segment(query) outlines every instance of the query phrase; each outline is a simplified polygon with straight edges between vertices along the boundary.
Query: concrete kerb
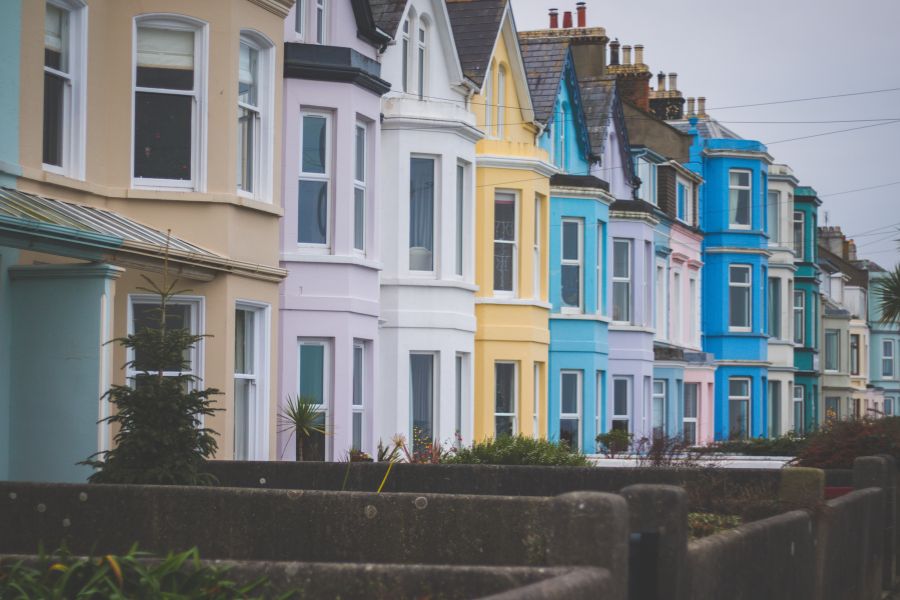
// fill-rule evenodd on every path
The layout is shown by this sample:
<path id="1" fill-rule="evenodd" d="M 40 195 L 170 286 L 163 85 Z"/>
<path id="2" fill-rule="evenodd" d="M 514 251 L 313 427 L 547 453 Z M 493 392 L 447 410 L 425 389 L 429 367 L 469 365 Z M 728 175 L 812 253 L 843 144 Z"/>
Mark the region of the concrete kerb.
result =
<path id="1" fill-rule="evenodd" d="M 219 488 L 45 484 L 0 482 L 0 553 L 35 553 L 40 542 L 52 549 L 65 540 L 70 551 L 77 553 L 125 552 L 135 541 L 145 550 L 160 553 L 197 546 L 203 557 L 241 560 L 515 566 L 597 566 L 610 571 L 609 599 L 620 600 L 626 596 L 628 512 L 625 500 L 617 495 L 582 491 L 548 498 L 421 494 L 385 494 Z"/>

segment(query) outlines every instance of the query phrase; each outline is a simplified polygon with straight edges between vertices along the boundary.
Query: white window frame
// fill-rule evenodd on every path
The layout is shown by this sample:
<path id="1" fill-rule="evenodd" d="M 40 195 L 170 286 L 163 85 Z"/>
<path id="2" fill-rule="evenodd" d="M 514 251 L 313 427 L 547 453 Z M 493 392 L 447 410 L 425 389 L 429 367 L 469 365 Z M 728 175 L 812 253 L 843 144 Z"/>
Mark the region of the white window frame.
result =
<path id="1" fill-rule="evenodd" d="M 44 6 L 51 5 L 67 13 L 68 29 L 67 48 L 68 70 L 64 72 L 46 66 L 42 64 L 43 72 L 62 78 L 66 83 L 64 94 L 62 114 L 62 165 L 54 165 L 42 162 L 43 170 L 80 180 L 85 179 L 87 84 L 88 7 L 85 0 L 47 0 Z M 41 150 L 43 156 L 43 142 Z M 41 119 L 44 126 L 42 113 Z"/>
<path id="2" fill-rule="evenodd" d="M 316 12 L 315 26 L 316 34 L 315 43 L 319 45 L 324 45 L 328 44 L 328 25 L 327 0 L 315 0 L 316 2 L 315 8 Z"/>
<path id="3" fill-rule="evenodd" d="M 205 314 L 205 296 L 179 295 L 169 298 L 166 305 L 186 305 L 190 307 L 191 325 L 189 330 L 192 335 L 201 335 L 204 330 Z M 188 371 L 179 372 L 171 371 L 164 371 L 162 376 L 176 376 L 180 374 L 192 375 L 198 378 L 192 388 L 200 386 L 203 378 L 203 367 L 204 341 L 200 340 L 189 352 L 191 356 L 189 361 L 192 368 Z M 133 307 L 137 304 L 159 307 L 159 296 L 151 294 L 128 294 L 127 332 L 129 336 L 136 333 L 134 329 L 134 316 Z M 126 370 L 126 377 L 131 381 L 138 372 L 131 364 L 135 358 L 133 349 L 127 349 L 127 360 L 129 364 Z"/>
<path id="4" fill-rule="evenodd" d="M 729 276 L 728 323 L 730 332 L 748 332 L 752 331 L 753 321 L 753 310 L 752 306 L 753 298 L 752 290 L 753 280 L 753 270 L 752 265 L 744 264 L 731 264 L 729 267 Z M 731 298 L 732 288 L 738 288 L 745 291 L 747 298 L 747 314 L 746 314 L 748 325 L 732 325 L 733 316 L 731 313 Z M 748 275 L 746 283 L 733 281 L 731 273 L 737 269 L 745 269 Z"/>
<path id="5" fill-rule="evenodd" d="M 541 267 L 542 263 L 541 256 L 542 211 L 543 203 L 543 197 L 539 194 L 535 194 L 534 212 L 533 255 L 533 296 L 536 300 L 541 298 Z"/>
<path id="6" fill-rule="evenodd" d="M 614 423 L 618 421 L 627 423 L 626 432 L 633 433 L 631 420 L 633 400 L 633 390 L 634 386 L 632 377 L 628 376 L 613 376 L 613 395 L 611 405 L 612 408 L 610 418 L 610 431 L 614 428 Z M 616 382 L 621 380 L 625 382 L 626 397 L 625 402 L 626 413 L 616 413 Z"/>
<path id="7" fill-rule="evenodd" d="M 513 298 L 517 296 L 519 287 L 518 276 L 518 269 L 519 263 L 518 256 L 518 252 L 520 236 L 520 198 L 518 193 L 514 191 L 497 189 L 493 195 L 494 209 L 496 209 L 497 195 L 504 195 L 512 197 L 514 207 L 513 240 L 496 240 L 496 214 L 494 214 L 494 223 L 493 244 L 508 244 L 512 246 L 512 290 L 501 290 L 493 289 L 493 293 L 495 297 Z M 496 246 L 492 246 L 492 253 L 494 256 L 494 268 L 496 268 L 496 254 L 493 250 Z M 495 275 L 492 271 L 492 277 Z"/>
<path id="8" fill-rule="evenodd" d="M 572 448 L 573 451 L 581 451 L 585 442 L 582 429 L 583 401 L 583 372 L 580 370 L 567 369 L 569 370 L 560 370 L 560 416 L 559 439 L 561 439 L 561 425 L 563 420 L 575 420 L 577 423 L 578 448 Z M 563 380 L 566 375 L 576 375 L 576 413 L 565 413 L 562 408 L 563 404 L 562 392 L 563 388 Z"/>
<path id="9" fill-rule="evenodd" d="M 806 249 L 805 248 L 805 220 L 806 216 L 804 212 L 800 210 L 795 210 L 793 213 L 793 227 L 792 231 L 794 239 L 793 240 L 793 247 L 796 259 L 801 261 L 805 260 Z M 797 235 L 798 231 L 797 224 L 800 225 L 799 230 L 800 240 L 797 239 Z"/>
<path id="10" fill-rule="evenodd" d="M 494 394 L 493 409 L 494 419 L 493 424 L 494 430 L 494 437 L 497 438 L 496 425 L 496 417 L 512 417 L 512 435 L 515 436 L 519 432 L 518 415 L 518 410 L 520 394 L 519 385 L 519 365 L 518 361 L 504 361 L 494 361 Z M 509 413 L 501 413 L 497 412 L 497 366 L 502 364 L 513 365 L 513 394 L 512 403 L 513 412 Z"/>
<path id="11" fill-rule="evenodd" d="M 769 189 L 767 193 L 768 197 L 767 215 L 770 222 L 767 224 L 770 246 L 779 246 L 781 243 L 781 191 Z M 772 229 L 771 225 L 774 225 L 774 232 Z"/>
<path id="12" fill-rule="evenodd" d="M 505 65 L 501 64 L 498 67 L 497 94 L 497 113 L 496 136 L 501 139 L 504 137 L 505 119 L 505 99 L 507 72 Z"/>
<path id="13" fill-rule="evenodd" d="M 326 111 L 307 109 L 301 109 L 298 122 L 299 130 L 300 154 L 298 158 L 298 219 L 300 215 L 299 196 L 299 182 L 306 180 L 323 182 L 327 185 L 326 200 L 326 220 L 325 243 L 300 242 L 298 233 L 296 243 L 298 247 L 303 248 L 310 252 L 319 253 L 326 253 L 331 249 L 332 235 L 334 185 L 332 178 L 333 162 L 333 114 Z M 304 120 L 307 116 L 325 118 L 325 139 L 326 143 L 325 160 L 325 173 L 308 173 L 303 171 L 303 135 Z"/>
<path id="14" fill-rule="evenodd" d="M 239 195 L 269 203 L 273 203 L 274 149 L 274 90 L 275 74 L 274 45 L 268 38 L 256 31 L 241 30 L 240 43 L 247 45 L 258 52 L 258 96 L 257 107 L 239 102 L 237 107 L 256 112 L 258 121 L 254 143 L 254 162 L 255 166 L 250 192 L 237 187 Z"/>
<path id="15" fill-rule="evenodd" d="M 837 373 L 841 371 L 840 358 L 840 330 L 829 328 L 824 330 L 823 343 L 823 351 L 825 355 L 824 360 L 825 365 L 824 371 L 827 373 Z M 834 357 L 829 350 L 828 339 L 830 335 L 836 335 L 835 349 Z M 834 364 L 831 364 L 833 358 Z"/>
<path id="16" fill-rule="evenodd" d="M 805 431 L 805 390 L 804 386 L 795 384 L 793 387 L 791 410 L 792 429 L 796 433 L 802 436 Z M 798 403 L 801 417 L 801 422 L 797 424 L 796 419 L 798 408 Z"/>
<path id="17" fill-rule="evenodd" d="M 533 373 L 534 377 L 533 382 L 533 422 L 532 437 L 536 439 L 540 438 L 540 403 L 541 395 L 540 393 L 542 388 L 541 383 L 541 375 L 542 363 L 535 362 L 533 366 Z"/>
<path id="18" fill-rule="evenodd" d="M 804 290 L 797 290 L 796 287 L 793 291 L 793 341 L 795 345 L 804 346 L 806 339 L 806 295 Z"/>
<path id="19" fill-rule="evenodd" d="M 623 238 L 613 238 L 613 263 L 612 284 L 613 288 L 612 301 L 612 315 L 615 315 L 615 302 L 616 296 L 615 292 L 616 284 L 625 284 L 627 287 L 627 304 L 626 309 L 627 315 L 625 320 L 615 321 L 615 323 L 630 324 L 634 319 L 634 290 L 633 282 L 634 266 L 633 245 L 631 239 Z M 627 260 L 628 272 L 628 276 L 616 276 L 615 264 L 616 244 L 618 243 L 625 244 Z"/>
<path id="20" fill-rule="evenodd" d="M 686 409 L 683 412 L 683 418 L 682 439 L 687 443 L 686 437 L 684 434 L 684 424 L 690 423 L 694 424 L 694 436 L 693 445 L 698 444 L 699 436 L 699 420 L 700 396 L 702 388 L 701 383 L 697 382 L 685 382 L 682 402 L 686 406 L 688 399 L 687 389 L 690 387 L 697 390 L 694 399 L 695 404 L 694 409 L 695 417 L 688 417 Z"/>
<path id="21" fill-rule="evenodd" d="M 418 98 L 421 100 L 426 97 L 428 78 L 428 71 L 427 67 L 429 58 L 428 47 L 428 32 L 426 23 L 421 17 L 418 21 L 416 31 L 416 54 L 415 59 L 417 79 L 416 89 Z"/>
<path id="22" fill-rule="evenodd" d="M 566 266 L 577 266 L 579 271 L 578 286 L 578 304 L 575 306 L 568 306 L 563 303 L 562 292 L 562 276 L 560 276 L 560 309 L 562 314 L 583 314 L 585 305 L 584 282 L 585 275 L 584 270 L 584 220 L 580 218 L 572 218 L 566 217 L 561 219 L 560 232 L 560 257 L 561 267 Z M 576 259 L 567 259 L 564 257 L 565 241 L 565 224 L 572 223 L 576 225 L 577 247 L 577 251 L 578 255 Z M 562 267 L 560 271 L 562 274 Z"/>
<path id="23" fill-rule="evenodd" d="M 360 415 L 361 426 L 360 427 L 360 436 L 358 450 L 364 451 L 369 447 L 366 424 L 366 409 L 368 404 L 367 399 L 366 381 L 367 369 L 366 365 L 368 352 L 367 351 L 367 343 L 363 340 L 354 340 L 352 347 L 352 362 L 351 367 L 352 371 L 351 414 L 351 447 L 353 447 L 354 439 L 354 429 L 353 422 L 356 418 L 356 415 Z M 359 388 L 361 396 L 357 404 L 356 391 L 356 362 L 358 349 L 360 352 L 360 377 Z"/>
<path id="24" fill-rule="evenodd" d="M 131 188 L 168 191 L 194 191 L 205 192 L 207 178 L 208 86 L 209 24 L 203 21 L 182 15 L 157 13 L 137 16 L 133 19 L 132 31 L 131 90 L 131 121 L 130 168 Z M 190 180 L 177 180 L 136 177 L 134 173 L 135 156 L 134 151 L 136 108 L 136 95 L 140 92 L 187 96 L 192 97 L 191 138 L 191 172 L 192 176 Z M 137 60 L 138 30 L 145 27 L 152 29 L 166 29 L 180 31 L 191 31 L 194 35 L 194 86 L 192 90 L 176 90 L 160 88 L 146 88 L 137 86 Z"/>
<path id="25" fill-rule="evenodd" d="M 733 402 L 746 402 L 746 436 L 743 438 L 733 438 L 729 427 L 728 439 L 748 439 L 752 438 L 752 408 L 753 382 L 751 377 L 729 377 L 727 381 L 728 389 L 728 399 L 729 417 L 728 422 L 730 427 L 731 419 L 731 410 Z M 738 380 L 747 382 L 747 395 L 738 395 L 732 396 L 730 386 L 732 381 L 738 381 Z"/>
<path id="26" fill-rule="evenodd" d="M 235 304 L 235 311 L 241 310 L 250 314 L 254 320 L 253 332 L 254 336 L 253 342 L 254 374 L 242 374 L 234 373 L 234 378 L 252 381 L 254 399 L 247 424 L 249 437 L 246 460 L 267 460 L 269 456 L 269 382 L 269 349 L 271 308 L 268 304 L 250 301 L 238 300 Z M 235 460 L 242 460 L 236 456 L 237 450 L 235 442 Z M 235 426 L 237 421 L 235 409 Z"/>
<path id="27" fill-rule="evenodd" d="M 353 183 L 354 187 L 353 224 L 353 239 L 352 246 L 355 253 L 363 255 L 367 252 L 367 217 L 369 205 L 369 197 L 367 183 L 369 172 L 369 152 L 368 143 L 369 137 L 367 124 L 361 121 L 357 121 L 354 128 L 354 158 Z M 362 212 L 362 223 L 357 222 L 356 198 L 357 192 L 361 192 L 363 205 Z M 360 167 L 357 163 L 359 155 L 360 131 L 362 135 L 362 180 L 357 177 Z M 360 232 L 362 236 L 362 247 L 357 247 L 357 236 Z"/>
<path id="28" fill-rule="evenodd" d="M 296 394 L 299 399 L 302 370 L 301 360 L 301 346 L 323 346 L 323 368 L 322 377 L 323 403 L 316 406 L 322 414 L 326 432 L 334 431 L 333 422 L 333 384 L 332 379 L 333 375 L 333 341 L 327 338 L 301 337 L 297 339 L 297 371 Z M 324 458 L 326 462 L 333 459 L 333 436 L 326 433 L 324 437 L 325 443 L 325 454 Z"/>
<path id="29" fill-rule="evenodd" d="M 753 216 L 753 171 L 746 169 L 730 169 L 728 172 L 729 183 L 728 210 L 728 215 L 729 229 L 744 230 L 749 230 L 752 228 Z M 748 217 L 750 222 L 746 224 L 732 222 L 731 213 L 732 213 L 731 198 L 731 194 L 732 190 L 739 191 L 747 190 L 748 194 Z M 731 183 L 731 174 L 746 173 L 750 184 L 744 186 Z M 737 213 L 737 209 L 733 212 Z"/>
<path id="30" fill-rule="evenodd" d="M 894 380 L 896 371 L 895 368 L 895 347 L 894 340 L 886 339 L 888 340 L 882 340 L 882 355 L 881 378 L 888 380 Z M 884 367 L 889 364 L 890 365 L 888 369 Z M 889 348 L 891 352 L 887 352 Z M 885 374 L 887 370 L 889 373 Z"/>
<path id="31" fill-rule="evenodd" d="M 652 383 L 652 396 L 650 417 L 651 427 L 651 435 L 655 437 L 661 437 L 667 435 L 668 388 L 668 381 L 665 379 L 654 379 Z M 654 424 L 655 403 L 661 402 L 661 414 L 662 422 L 658 425 Z M 661 392 L 657 391 L 657 385 L 661 386 Z M 659 429 L 658 433 L 655 429 Z"/>

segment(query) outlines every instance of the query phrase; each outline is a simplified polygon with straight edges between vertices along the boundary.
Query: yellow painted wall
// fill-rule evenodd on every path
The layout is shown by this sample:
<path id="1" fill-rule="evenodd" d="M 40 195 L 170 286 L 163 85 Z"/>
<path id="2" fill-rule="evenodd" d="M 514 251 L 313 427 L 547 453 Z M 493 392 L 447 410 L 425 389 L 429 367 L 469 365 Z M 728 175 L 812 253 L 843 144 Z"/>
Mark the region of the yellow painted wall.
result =
<path id="1" fill-rule="evenodd" d="M 525 75 L 513 70 L 503 36 L 499 36 L 488 77 L 492 78 L 493 96 L 476 95 L 471 103 L 477 120 L 488 137 L 476 145 L 476 154 L 486 159 L 477 162 L 476 189 L 476 280 L 478 285 L 476 315 L 474 433 L 476 440 L 494 436 L 494 400 L 495 385 L 494 364 L 498 361 L 513 361 L 517 363 L 517 420 L 519 433 L 533 435 L 535 364 L 540 368 L 540 385 L 538 391 L 539 435 L 546 438 L 546 379 L 549 342 L 549 308 L 547 304 L 549 221 L 549 177 L 538 169 L 538 163 L 548 163 L 547 154 L 536 145 L 537 125 L 526 123 L 514 79 Z M 514 298 L 494 298 L 493 286 L 494 242 L 494 196 L 497 191 L 512 192 L 517 196 L 518 229 L 517 234 L 517 284 Z M 498 104 L 498 70 L 501 65 L 506 67 L 502 137 L 498 125 L 498 107 L 489 105 Z M 535 214 L 537 197 L 540 197 L 539 274 L 537 287 L 534 280 Z M 518 165 L 485 165 L 487 157 L 507 157 Z M 493 110 L 489 131 L 484 127 L 486 110 Z"/>

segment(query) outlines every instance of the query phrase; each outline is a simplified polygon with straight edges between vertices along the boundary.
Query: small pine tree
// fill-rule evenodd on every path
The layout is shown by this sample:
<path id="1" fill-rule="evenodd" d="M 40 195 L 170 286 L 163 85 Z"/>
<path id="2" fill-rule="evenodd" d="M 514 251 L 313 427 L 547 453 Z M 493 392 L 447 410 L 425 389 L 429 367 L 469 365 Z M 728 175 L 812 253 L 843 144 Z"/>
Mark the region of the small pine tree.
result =
<path id="1" fill-rule="evenodd" d="M 219 410 L 212 408 L 211 396 L 221 393 L 212 387 L 202 390 L 190 389 L 199 378 L 183 372 L 189 367 L 187 354 L 203 337 L 175 324 L 173 317 L 166 309 L 171 298 L 184 291 L 175 291 L 176 282 L 168 283 L 165 269 L 161 287 L 144 275 L 149 287 L 140 290 L 159 296 L 159 308 L 154 310 L 157 327 L 144 327 L 132 334 L 113 340 L 133 352 L 134 359 L 125 365 L 138 372 L 129 386 L 114 385 L 105 395 L 115 405 L 116 413 L 102 420 L 119 426 L 113 449 L 95 454 L 79 464 L 85 464 L 98 469 L 88 479 L 93 483 L 184 485 L 207 485 L 216 483 L 213 475 L 203 472 L 204 463 L 217 449 L 216 432 L 202 425 L 201 417 L 209 417 Z M 176 372 L 180 374 L 164 376 L 163 371 Z"/>

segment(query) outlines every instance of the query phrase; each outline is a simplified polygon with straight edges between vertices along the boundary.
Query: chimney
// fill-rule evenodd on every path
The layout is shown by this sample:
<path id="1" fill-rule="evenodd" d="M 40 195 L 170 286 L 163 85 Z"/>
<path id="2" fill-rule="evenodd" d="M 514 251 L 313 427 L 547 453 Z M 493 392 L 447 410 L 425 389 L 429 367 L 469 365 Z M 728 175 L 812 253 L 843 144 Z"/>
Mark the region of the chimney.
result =
<path id="1" fill-rule="evenodd" d="M 657 91 L 660 92 L 666 91 L 666 78 L 665 74 L 661 71 L 657 76 Z"/>
<path id="2" fill-rule="evenodd" d="M 629 45 L 622 46 L 623 58 L 622 64 L 628 66 L 626 65 L 631 65 L 631 46 Z"/>
<path id="3" fill-rule="evenodd" d="M 635 57 L 634 64 L 637 65 L 644 65 L 643 56 L 644 46 L 639 44 L 634 46 Z"/>
<path id="4" fill-rule="evenodd" d="M 586 28 L 586 2 L 581 1 L 576 3 L 577 17 L 577 26 L 580 28 Z"/>
<path id="5" fill-rule="evenodd" d="M 695 109 L 695 99 L 692 97 L 687 97 L 687 116 L 692 117 L 696 116 Z"/>
<path id="6" fill-rule="evenodd" d="M 669 85 L 669 90 L 674 92 L 678 91 L 677 86 L 677 73 L 668 73 Z"/>
<path id="7" fill-rule="evenodd" d="M 555 8 L 551 8 L 549 11 L 549 29 L 558 29 L 558 10 Z"/>
<path id="8" fill-rule="evenodd" d="M 572 12 L 570 11 L 565 11 L 563 15 L 563 23 L 562 27 L 565 29 L 570 29 L 573 27 Z"/>
<path id="9" fill-rule="evenodd" d="M 620 64 L 619 51 L 620 47 L 620 43 L 616 37 L 609 45 L 610 49 L 610 55 L 609 64 L 612 66 L 617 66 Z"/>
<path id="10" fill-rule="evenodd" d="M 706 97 L 697 97 L 698 107 L 698 117 L 702 119 L 709 117 L 706 113 Z"/>

